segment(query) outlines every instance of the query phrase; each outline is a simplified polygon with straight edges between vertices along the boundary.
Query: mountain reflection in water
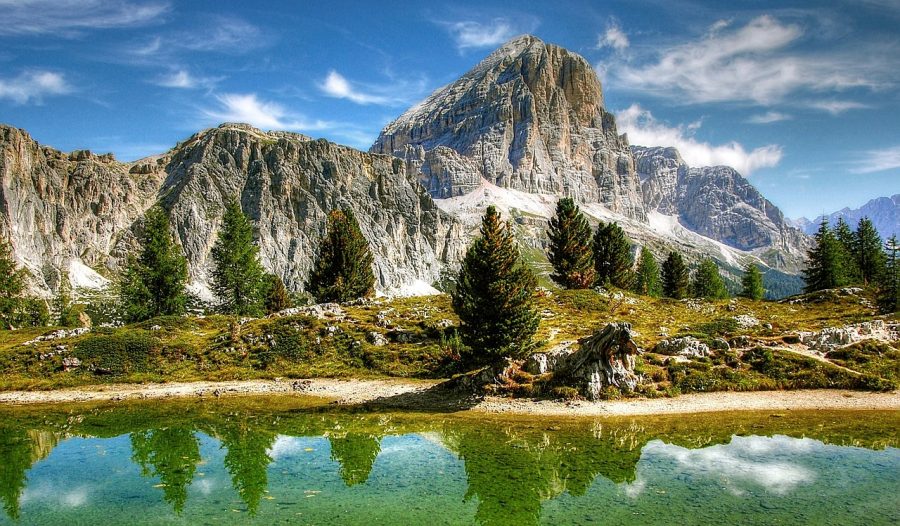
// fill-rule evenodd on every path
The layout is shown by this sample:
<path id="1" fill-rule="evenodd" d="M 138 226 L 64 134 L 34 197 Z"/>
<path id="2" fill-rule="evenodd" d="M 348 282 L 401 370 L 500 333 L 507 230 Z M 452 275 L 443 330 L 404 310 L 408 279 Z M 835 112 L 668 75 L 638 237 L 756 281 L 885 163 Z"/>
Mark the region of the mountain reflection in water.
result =
<path id="1" fill-rule="evenodd" d="M 318 523 L 422 523 L 444 524 L 633 523 L 638 524 L 755 522 L 832 522 L 882 524 L 899 522 L 900 466 L 897 412 L 841 413 L 792 413 L 777 419 L 768 414 L 692 415 L 594 420 L 501 419 L 483 416 L 333 411 L 286 400 L 250 398 L 230 401 L 153 403 L 69 408 L 3 408 L 0 413 L 0 496 L 7 520 L 30 524 L 88 521 L 160 523 L 179 517 L 190 523 L 268 523 L 283 517 Z"/>

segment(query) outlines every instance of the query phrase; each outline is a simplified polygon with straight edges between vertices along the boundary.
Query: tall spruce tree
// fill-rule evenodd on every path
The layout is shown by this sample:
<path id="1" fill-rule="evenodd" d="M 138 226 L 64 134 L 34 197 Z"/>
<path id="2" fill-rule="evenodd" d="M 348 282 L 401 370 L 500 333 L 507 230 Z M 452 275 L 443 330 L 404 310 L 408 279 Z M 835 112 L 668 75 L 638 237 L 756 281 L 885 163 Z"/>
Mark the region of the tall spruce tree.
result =
<path id="1" fill-rule="evenodd" d="M 694 297 L 712 300 L 728 298 L 729 294 L 722 279 L 717 264 L 710 258 L 704 258 L 701 262 L 696 271 L 692 285 L 692 292 Z"/>
<path id="2" fill-rule="evenodd" d="M 0 328 L 7 329 L 15 328 L 17 322 L 16 318 L 22 303 L 22 296 L 25 290 L 26 271 L 18 267 L 13 257 L 11 245 L 6 241 L 1 241 L 0 246 Z"/>
<path id="3" fill-rule="evenodd" d="M 885 243 L 886 257 L 886 261 L 884 270 L 881 274 L 879 280 L 878 301 L 879 309 L 884 313 L 891 313 L 900 311 L 900 241 L 895 234 Z"/>
<path id="4" fill-rule="evenodd" d="M 688 296 L 689 292 L 689 275 L 688 270 L 681 255 L 676 252 L 670 252 L 667 258 L 662 265 L 662 275 L 663 295 L 670 298 L 678 299 L 682 299 Z"/>
<path id="5" fill-rule="evenodd" d="M 760 300 L 764 297 L 765 293 L 762 274 L 758 266 L 754 262 L 749 262 L 744 270 L 744 274 L 742 278 L 742 287 L 741 296 L 753 300 Z"/>
<path id="6" fill-rule="evenodd" d="M 276 274 L 267 274 L 266 279 L 265 312 L 270 314 L 282 311 L 291 307 L 291 299 L 289 294 L 281 277 Z"/>
<path id="7" fill-rule="evenodd" d="M 639 294 L 654 297 L 660 297 L 662 290 L 660 279 L 660 270 L 656 259 L 650 251 L 646 247 L 642 247 L 641 249 L 634 281 L 634 291 Z"/>
<path id="8" fill-rule="evenodd" d="M 846 263 L 844 248 L 833 231 L 829 229 L 827 220 L 823 219 L 818 230 L 814 236 L 814 247 L 808 251 L 807 267 L 804 271 L 805 293 L 847 285 L 847 279 L 844 267 Z"/>
<path id="9" fill-rule="evenodd" d="M 555 216 L 550 220 L 549 236 L 550 242 L 548 258 L 553 267 L 551 278 L 561 286 L 570 289 L 581 289 L 593 286 L 595 279 L 594 261 L 591 249 L 591 231 L 590 226 L 578 207 L 571 198 L 562 198 L 557 203 Z"/>
<path id="10" fill-rule="evenodd" d="M 538 327 L 539 317 L 535 304 L 536 279 L 530 269 L 521 261 L 520 254 L 509 224 L 503 222 L 495 207 L 489 205 L 483 218 L 479 236 L 469 248 L 462 263 L 456 287 L 452 293 L 452 303 L 454 310 L 462 322 L 460 330 L 463 340 L 471 349 L 467 359 L 473 365 L 489 363 L 506 356 L 520 357 L 532 347 L 532 339 Z"/>
<path id="11" fill-rule="evenodd" d="M 884 270 L 885 264 L 885 254 L 882 241 L 872 221 L 867 217 L 862 217 L 859 222 L 853 239 L 852 250 L 860 280 L 865 285 L 874 284 Z"/>
<path id="12" fill-rule="evenodd" d="M 601 222 L 598 226 L 593 239 L 593 248 L 595 265 L 597 276 L 597 284 L 602 285 L 611 285 L 621 288 L 629 288 L 633 285 L 634 273 L 633 269 L 634 261 L 631 251 L 631 244 L 624 232 L 615 222 L 605 223 Z"/>
<path id="13" fill-rule="evenodd" d="M 252 226 L 236 200 L 231 200 L 226 207 L 219 233 L 211 252 L 214 265 L 212 276 L 212 290 L 219 302 L 219 309 L 225 313 L 246 316 L 255 316 L 263 314 L 263 301 L 265 272 L 259 260 L 259 247 L 254 243 Z"/>
<path id="14" fill-rule="evenodd" d="M 137 256 L 130 256 L 120 287 L 120 299 L 126 321 L 133 322 L 164 315 L 178 315 L 184 313 L 186 300 L 185 286 L 188 276 L 186 260 L 179 245 L 175 241 L 166 212 L 158 205 L 148 210 L 144 218 L 144 230 L 141 240 L 141 249 Z"/>
<path id="15" fill-rule="evenodd" d="M 860 270 L 857 265 L 856 250 L 857 237 L 843 217 L 839 217 L 837 222 L 832 229 L 834 235 L 838 242 L 840 263 L 839 267 L 841 271 L 844 284 L 857 283 L 861 283 L 861 279 Z"/>
<path id="16" fill-rule="evenodd" d="M 318 302 L 346 302 L 374 294 L 375 277 L 372 268 L 373 260 L 368 243 L 363 236 L 356 219 L 350 209 L 330 211 L 327 221 L 326 232 L 320 244 L 318 253 L 305 289 L 312 294 Z"/>

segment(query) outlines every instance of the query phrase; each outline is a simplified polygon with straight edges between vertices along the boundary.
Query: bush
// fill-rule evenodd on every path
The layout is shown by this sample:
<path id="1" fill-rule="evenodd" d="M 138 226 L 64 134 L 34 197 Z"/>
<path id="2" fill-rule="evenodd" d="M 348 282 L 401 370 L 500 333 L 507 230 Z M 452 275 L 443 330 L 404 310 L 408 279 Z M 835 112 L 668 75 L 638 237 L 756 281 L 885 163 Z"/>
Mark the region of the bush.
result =
<path id="1" fill-rule="evenodd" d="M 50 320 L 49 310 L 46 301 L 39 298 L 31 297 L 21 299 L 15 313 L 13 322 L 16 327 L 39 327 L 48 325 Z"/>
<path id="2" fill-rule="evenodd" d="M 137 372 L 146 372 L 150 369 L 151 357 L 158 355 L 160 347 L 159 340 L 148 335 L 143 331 L 121 330 L 111 334 L 98 334 L 86 337 L 77 344 L 74 351 L 75 356 L 79 358 L 88 369 L 101 374 L 119 375 Z"/>

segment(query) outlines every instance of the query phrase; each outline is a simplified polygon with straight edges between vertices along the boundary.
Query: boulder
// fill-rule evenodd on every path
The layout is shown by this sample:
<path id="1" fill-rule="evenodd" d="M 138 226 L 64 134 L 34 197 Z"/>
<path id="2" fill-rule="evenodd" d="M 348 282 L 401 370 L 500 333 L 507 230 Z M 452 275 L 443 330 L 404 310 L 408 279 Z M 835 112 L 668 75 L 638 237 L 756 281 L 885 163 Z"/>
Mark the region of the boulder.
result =
<path id="1" fill-rule="evenodd" d="M 664 340 L 660 341 L 654 348 L 655 353 L 672 356 L 680 356 L 688 358 L 697 358 L 709 356 L 710 350 L 708 345 L 690 336 L 686 336 Z M 723 341 L 727 347 L 728 343 Z"/>

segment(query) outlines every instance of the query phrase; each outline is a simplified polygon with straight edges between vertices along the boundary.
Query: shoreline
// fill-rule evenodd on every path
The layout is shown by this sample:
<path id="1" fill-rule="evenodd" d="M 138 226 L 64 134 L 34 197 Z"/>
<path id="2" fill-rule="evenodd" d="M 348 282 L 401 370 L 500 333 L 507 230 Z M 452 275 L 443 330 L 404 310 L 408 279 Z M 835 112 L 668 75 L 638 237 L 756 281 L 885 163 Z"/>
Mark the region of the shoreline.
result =
<path id="1" fill-rule="evenodd" d="M 376 409 L 404 410 L 467 411 L 476 413 L 545 416 L 631 416 L 732 411 L 849 410 L 900 410 L 900 391 L 876 392 L 818 389 L 813 390 L 693 393 L 671 398 L 642 398 L 595 402 L 583 401 L 556 401 L 486 397 L 480 400 L 459 399 L 436 387 L 441 382 L 394 379 L 360 380 L 356 379 L 288 379 L 282 380 L 209 381 L 144 384 L 114 384 L 46 391 L 0 391 L 0 404 L 4 406 L 185 398 L 217 398 L 223 396 L 260 395 L 271 394 L 313 397 L 341 406 L 366 405 Z"/>

